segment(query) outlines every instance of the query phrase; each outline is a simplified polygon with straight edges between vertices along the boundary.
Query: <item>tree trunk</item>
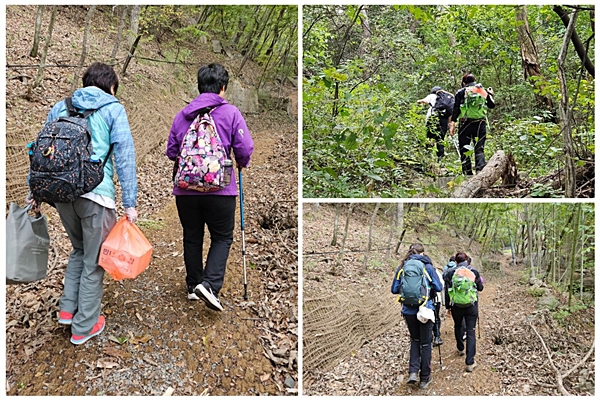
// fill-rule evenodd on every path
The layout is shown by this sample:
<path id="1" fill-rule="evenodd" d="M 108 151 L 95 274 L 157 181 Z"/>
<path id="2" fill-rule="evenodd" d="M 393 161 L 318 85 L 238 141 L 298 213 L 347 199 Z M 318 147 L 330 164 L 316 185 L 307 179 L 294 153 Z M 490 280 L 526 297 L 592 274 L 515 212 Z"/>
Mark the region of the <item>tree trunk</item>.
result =
<path id="1" fill-rule="evenodd" d="M 56 5 L 52 5 L 51 16 L 45 40 L 45 44 L 42 53 L 40 62 L 40 66 L 35 80 L 32 87 L 34 88 L 38 87 L 42 80 L 44 71 L 47 53 L 49 48 L 53 31 L 53 27 L 56 13 Z"/>
<path id="2" fill-rule="evenodd" d="M 87 43 L 91 21 L 93 15 L 96 7 L 95 4 L 89 8 L 86 18 L 84 32 L 82 47 L 82 51 L 78 66 L 75 71 L 73 81 L 71 92 L 72 94 L 78 86 L 78 82 L 81 75 L 81 71 L 85 63 L 85 59 L 87 55 Z"/>
<path id="3" fill-rule="evenodd" d="M 350 218 L 352 214 L 354 203 L 350 203 L 348 206 L 348 211 L 345 224 L 344 234 L 336 262 L 334 264 L 332 270 L 332 275 L 337 275 L 337 271 L 342 262 L 344 249 L 346 240 L 348 234 L 348 230 Z"/>
<path id="4" fill-rule="evenodd" d="M 122 69 L 121 74 L 124 76 L 126 73 L 126 71 L 131 60 L 132 59 L 138 44 L 141 37 L 141 35 L 138 35 L 132 46 L 128 53 L 128 55 Z"/>
<path id="5" fill-rule="evenodd" d="M 573 241 L 571 254 L 570 267 L 571 268 L 570 275 L 569 290 L 568 307 L 571 311 L 574 275 L 575 261 L 576 251 L 578 239 L 579 229 L 581 210 L 581 203 L 577 203 L 577 208 L 576 212 L 577 212 L 576 218 L 573 229 Z"/>
<path id="6" fill-rule="evenodd" d="M 372 245 L 372 238 L 373 226 L 379 210 L 381 203 L 376 203 L 375 209 L 373 213 L 370 221 L 369 232 L 369 236 L 368 240 L 367 251 L 366 251 L 361 272 L 364 275 L 366 272 L 368 262 Z"/>
<path id="7" fill-rule="evenodd" d="M 336 203 L 336 212 L 334 222 L 334 229 L 331 243 L 329 244 L 332 246 L 336 246 L 337 244 L 337 235 L 339 222 L 339 218 L 341 211 L 341 203 Z"/>
<path id="8" fill-rule="evenodd" d="M 138 37 L 139 23 L 141 9 L 141 5 L 133 5 L 131 9 L 130 24 L 130 30 L 128 38 L 128 48 L 132 48 Z"/>
<path id="9" fill-rule="evenodd" d="M 569 108 L 569 95 L 566 74 L 566 68 L 565 66 L 568 46 L 574 31 L 575 22 L 579 11 L 576 10 L 571 18 L 564 36 L 562 45 L 557 62 L 559 71 L 559 76 L 561 96 L 561 100 L 559 106 L 559 115 L 565 153 L 565 197 L 572 198 L 576 197 L 575 155 L 575 153 L 571 130 L 571 122 Z"/>
<path id="10" fill-rule="evenodd" d="M 533 224 L 531 212 L 529 203 L 525 203 L 524 206 L 525 218 L 527 226 L 527 236 L 528 234 L 527 243 L 527 251 L 529 260 L 530 268 L 530 278 L 535 278 L 536 275 L 533 260 L 533 256 L 532 252 L 533 246 Z"/>
<path id="11" fill-rule="evenodd" d="M 365 5 L 361 11 L 359 17 L 361 21 L 362 33 L 362 38 L 359 46 L 358 53 L 358 57 L 362 59 L 367 52 L 367 47 L 371 37 L 371 32 L 370 25 L 367 13 L 368 5 Z"/>
<path id="12" fill-rule="evenodd" d="M 514 184 L 516 175 L 516 166 L 514 160 L 510 154 L 507 156 L 502 150 L 498 150 L 490 159 L 488 163 L 480 173 L 467 180 L 457 187 L 452 196 L 455 198 L 474 198 L 480 191 L 485 190 L 492 186 L 498 179 L 503 178 L 503 184 L 506 185 Z"/>
<path id="13" fill-rule="evenodd" d="M 395 250 L 395 254 L 399 254 L 398 253 L 399 248 L 402 243 L 406 230 L 407 229 L 403 229 L 404 209 L 404 203 L 397 203 L 397 232 L 400 233 L 398 242 L 397 243 Z"/>
<path id="14" fill-rule="evenodd" d="M 584 272 L 584 257 L 585 259 L 584 252 L 585 240 L 585 236 L 584 232 L 582 232 L 581 239 L 581 247 L 580 256 L 581 260 L 580 279 L 580 300 L 583 300 L 583 292 Z M 584 210 L 582 207 L 581 212 L 581 225 L 585 227 L 585 219 Z"/>
<path id="15" fill-rule="evenodd" d="M 40 5 L 39 7 L 38 5 L 38 10 L 35 25 L 34 42 L 30 53 L 30 57 L 37 57 L 40 35 L 44 5 Z"/>
<path id="16" fill-rule="evenodd" d="M 534 39 L 531 33 L 529 26 L 526 5 L 518 6 L 516 10 L 517 32 L 520 45 L 523 73 L 525 81 L 530 81 L 532 85 L 536 85 L 535 80 L 531 77 L 538 77 L 542 76 L 541 72 L 541 68 L 539 63 L 538 54 Z M 535 94 L 538 104 L 542 107 L 552 110 L 553 106 L 551 99 L 537 93 Z M 540 91 L 543 91 L 543 86 L 539 86 Z"/>
<path id="17" fill-rule="evenodd" d="M 389 260 L 391 253 L 391 245 L 393 237 L 394 232 L 396 227 L 396 214 L 393 209 L 390 209 L 391 213 L 390 230 L 387 242 L 386 251 L 386 258 L 385 256 L 386 261 Z"/>
<path id="18" fill-rule="evenodd" d="M 122 32 L 124 27 L 127 14 L 128 10 L 127 6 L 122 6 L 123 8 L 121 19 L 119 25 L 117 36 L 115 42 L 115 44 L 112 51 L 111 58 L 113 64 L 116 60 L 116 58 L 118 50 L 122 36 Z"/>
<path id="19" fill-rule="evenodd" d="M 574 22 L 571 30 L 569 27 L 571 21 L 574 21 L 579 11 L 578 9 L 574 11 L 573 17 L 569 18 L 568 13 L 559 5 L 555 5 L 553 8 L 554 12 L 559 16 L 567 30 L 572 32 L 568 34 L 568 40 L 571 40 L 580 59 L 584 64 L 584 66 L 588 72 L 592 77 L 595 77 L 595 67 L 594 65 L 588 56 L 586 51 L 577 34 L 574 30 Z M 567 33 L 565 33 L 565 37 L 567 37 Z M 564 42 L 563 45 L 564 48 Z"/>

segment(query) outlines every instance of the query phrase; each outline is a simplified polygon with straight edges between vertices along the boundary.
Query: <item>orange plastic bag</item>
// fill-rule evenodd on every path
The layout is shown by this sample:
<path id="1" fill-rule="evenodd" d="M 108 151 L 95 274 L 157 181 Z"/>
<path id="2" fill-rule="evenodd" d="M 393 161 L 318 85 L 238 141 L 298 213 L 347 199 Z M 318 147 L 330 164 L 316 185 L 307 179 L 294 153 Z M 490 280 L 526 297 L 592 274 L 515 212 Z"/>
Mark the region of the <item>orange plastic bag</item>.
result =
<path id="1" fill-rule="evenodd" d="M 125 278 L 131 279 L 136 277 L 148 267 L 152 256 L 152 246 L 137 226 L 133 224 L 124 216 L 117 223 L 111 231 L 103 244 L 101 248 L 98 264 L 103 267 L 108 274 L 116 280 L 121 280 Z"/>

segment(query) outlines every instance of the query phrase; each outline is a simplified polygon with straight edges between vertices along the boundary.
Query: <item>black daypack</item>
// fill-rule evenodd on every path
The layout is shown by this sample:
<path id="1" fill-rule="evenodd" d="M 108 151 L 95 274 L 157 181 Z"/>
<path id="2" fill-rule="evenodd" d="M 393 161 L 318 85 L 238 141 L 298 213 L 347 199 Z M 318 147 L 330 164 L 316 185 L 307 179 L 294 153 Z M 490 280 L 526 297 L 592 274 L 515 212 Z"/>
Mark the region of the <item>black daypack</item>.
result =
<path id="1" fill-rule="evenodd" d="M 68 116 L 61 116 L 45 124 L 34 142 L 28 144 L 30 163 L 29 184 L 33 197 L 37 202 L 58 203 L 68 203 L 73 201 L 78 197 L 91 191 L 101 183 L 104 177 L 104 167 L 112 152 L 112 145 L 103 163 L 94 153 L 92 146 L 92 133 L 86 118 L 98 110 L 90 110 L 80 113 L 73 107 L 72 100 L 69 96 L 65 101 Z"/>
<path id="2" fill-rule="evenodd" d="M 438 116 L 442 117 L 447 118 L 451 116 L 453 111 L 455 101 L 454 96 L 450 93 L 441 90 L 436 93 L 436 101 L 432 109 L 437 113 Z"/>

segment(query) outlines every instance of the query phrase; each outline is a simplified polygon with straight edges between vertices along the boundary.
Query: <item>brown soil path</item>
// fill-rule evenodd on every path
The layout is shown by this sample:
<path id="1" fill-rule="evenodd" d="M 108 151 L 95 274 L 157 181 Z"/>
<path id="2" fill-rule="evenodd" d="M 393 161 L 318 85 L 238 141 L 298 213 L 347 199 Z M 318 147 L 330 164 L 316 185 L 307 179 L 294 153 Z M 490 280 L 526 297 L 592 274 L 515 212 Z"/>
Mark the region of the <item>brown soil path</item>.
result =
<path id="1" fill-rule="evenodd" d="M 47 305 L 51 313 L 32 323 L 46 325 L 46 340 L 20 362 L 11 358 L 7 372 L 8 395 L 159 395 L 171 390 L 180 395 L 235 395 L 286 394 L 285 379 L 297 380 L 292 352 L 298 343 L 293 322 L 297 319 L 297 308 L 288 308 L 283 316 L 276 295 L 292 304 L 297 297 L 297 288 L 277 283 L 283 292 L 271 287 L 265 294 L 265 271 L 257 266 L 264 259 L 263 240 L 267 235 L 261 235 L 260 206 L 255 202 L 262 197 L 264 188 L 256 184 L 274 166 L 271 160 L 281 144 L 289 141 L 290 154 L 295 148 L 295 141 L 287 137 L 298 128 L 292 120 L 259 124 L 258 116 L 248 118 L 249 126 L 260 126 L 260 130 L 253 131 L 256 150 L 251 167 L 244 172 L 244 193 L 246 200 L 246 222 L 249 301 L 243 300 L 241 240 L 237 221 L 224 287 L 220 296 L 225 309 L 222 313 L 212 312 L 200 301 L 192 302 L 187 299 L 182 248 L 182 232 L 172 196 L 167 197 L 162 210 L 139 223 L 154 248 L 151 266 L 136 279 L 117 282 L 106 276 L 102 310 L 107 320 L 105 332 L 80 347 L 69 343 L 70 330 L 57 324 L 54 315 L 57 305 Z M 150 166 L 139 168 L 143 180 L 161 181 L 161 171 L 168 170 L 170 164 L 163 154 L 162 146 L 148 158 Z M 265 346 L 271 351 L 280 351 L 279 357 L 290 357 L 289 373 L 285 374 L 266 357 Z M 281 325 L 281 319 L 290 326 L 279 337 L 263 329 L 263 324 Z M 143 204 L 164 200 L 148 195 L 142 187 L 139 196 Z M 52 297 L 55 302 L 63 287 L 58 284 Z M 283 128 L 274 134 L 271 124 L 278 124 Z M 10 348 L 23 348 L 23 344 L 9 343 Z M 271 243 L 275 250 L 286 243 Z M 16 322 L 10 329 L 18 329 L 21 322 Z M 140 214 L 144 216 L 144 205 L 140 205 Z M 235 218 L 239 222 L 239 206 Z M 65 258 L 68 248 L 60 255 Z M 13 314 L 10 318 L 21 318 Z M 30 324 L 29 329 L 37 329 Z"/>

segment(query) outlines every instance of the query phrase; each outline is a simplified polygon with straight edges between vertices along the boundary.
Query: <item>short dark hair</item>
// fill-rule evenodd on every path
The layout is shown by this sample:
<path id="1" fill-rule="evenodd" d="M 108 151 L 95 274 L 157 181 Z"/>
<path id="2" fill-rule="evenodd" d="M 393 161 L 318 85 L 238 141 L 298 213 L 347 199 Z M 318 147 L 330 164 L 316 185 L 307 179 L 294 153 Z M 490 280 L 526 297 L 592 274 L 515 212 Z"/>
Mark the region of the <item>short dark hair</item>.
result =
<path id="1" fill-rule="evenodd" d="M 206 66 L 202 66 L 198 71 L 198 89 L 200 94 L 205 93 L 212 93 L 219 94 L 222 88 L 227 89 L 229 78 L 228 71 L 220 64 L 213 63 Z"/>
<path id="2" fill-rule="evenodd" d="M 468 260 L 468 256 L 463 252 L 457 252 L 455 256 L 455 260 L 457 264 Z"/>
<path id="3" fill-rule="evenodd" d="M 116 95 L 119 83 L 118 76 L 112 67 L 106 64 L 98 62 L 95 62 L 87 68 L 82 77 L 83 87 L 95 86 L 101 89 L 106 93 L 111 94 L 111 87 L 114 87 L 114 94 Z"/>
<path id="4" fill-rule="evenodd" d="M 451 256 L 449 260 L 450 261 L 454 262 L 455 260 L 455 256 Z"/>
<path id="5" fill-rule="evenodd" d="M 462 83 L 466 84 L 476 82 L 476 79 L 474 75 L 470 73 L 463 75 L 462 79 Z"/>

